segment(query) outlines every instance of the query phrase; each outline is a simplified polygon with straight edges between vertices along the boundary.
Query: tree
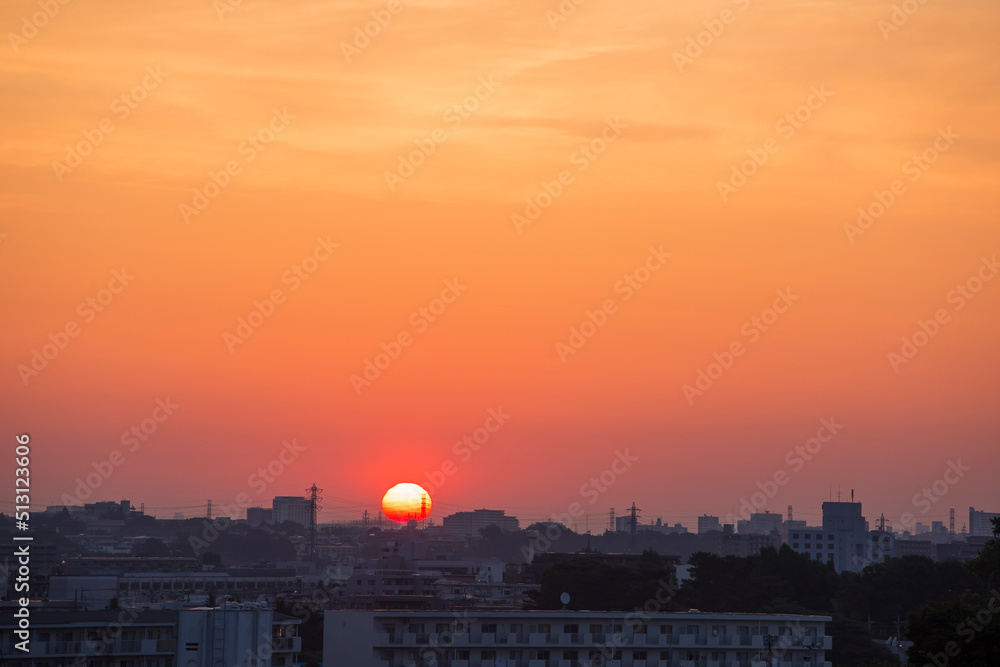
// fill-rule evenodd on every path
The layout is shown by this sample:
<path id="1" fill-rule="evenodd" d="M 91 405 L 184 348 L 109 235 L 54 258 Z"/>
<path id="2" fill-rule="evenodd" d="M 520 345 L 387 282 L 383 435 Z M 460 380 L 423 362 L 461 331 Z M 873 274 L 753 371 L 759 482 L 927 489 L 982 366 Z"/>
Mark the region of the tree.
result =
<path id="1" fill-rule="evenodd" d="M 118 597 L 114 595 L 103 609 L 107 610 L 119 610 L 121 609 Z"/>
<path id="2" fill-rule="evenodd" d="M 215 595 L 214 590 L 210 590 L 207 597 L 204 602 L 204 606 L 214 608 L 217 606 L 216 596 Z"/>
<path id="3" fill-rule="evenodd" d="M 974 574 L 988 589 L 988 596 L 967 589 L 962 597 L 940 604 L 927 604 L 908 616 L 906 635 L 913 643 L 908 652 L 908 660 L 918 663 L 946 664 L 950 667 L 969 667 L 1000 664 L 1000 519 L 993 519 L 993 537 L 986 544 L 977 557 L 966 564 L 968 571 Z"/>

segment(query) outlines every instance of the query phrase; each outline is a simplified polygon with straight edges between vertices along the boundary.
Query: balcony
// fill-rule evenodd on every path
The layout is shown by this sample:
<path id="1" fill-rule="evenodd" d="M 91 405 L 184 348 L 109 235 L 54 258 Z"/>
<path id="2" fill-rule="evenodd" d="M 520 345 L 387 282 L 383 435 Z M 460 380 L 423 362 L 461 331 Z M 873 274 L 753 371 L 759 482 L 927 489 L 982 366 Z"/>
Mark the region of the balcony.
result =
<path id="1" fill-rule="evenodd" d="M 301 637 L 295 636 L 291 637 L 276 637 L 272 638 L 272 646 L 274 651 L 296 652 L 301 652 Z"/>

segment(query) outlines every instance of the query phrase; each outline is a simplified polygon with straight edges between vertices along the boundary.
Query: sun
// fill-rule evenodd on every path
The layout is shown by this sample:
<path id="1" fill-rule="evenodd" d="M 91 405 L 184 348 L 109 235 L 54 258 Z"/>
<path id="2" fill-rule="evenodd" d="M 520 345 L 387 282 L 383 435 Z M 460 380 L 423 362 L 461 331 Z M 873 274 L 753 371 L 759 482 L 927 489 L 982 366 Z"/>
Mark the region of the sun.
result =
<path id="1" fill-rule="evenodd" d="M 409 483 L 400 483 L 389 489 L 384 496 L 382 502 L 382 510 L 386 517 L 394 522 L 405 523 L 411 520 L 422 521 L 430 515 L 432 504 L 431 499 L 427 491 L 417 484 Z"/>

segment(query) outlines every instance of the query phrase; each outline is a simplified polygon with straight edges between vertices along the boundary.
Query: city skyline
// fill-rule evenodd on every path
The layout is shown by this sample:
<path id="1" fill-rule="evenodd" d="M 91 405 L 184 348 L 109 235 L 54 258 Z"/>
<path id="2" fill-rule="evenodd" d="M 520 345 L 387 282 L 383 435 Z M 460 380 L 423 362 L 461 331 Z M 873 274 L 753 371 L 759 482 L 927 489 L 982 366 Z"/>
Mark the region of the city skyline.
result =
<path id="1" fill-rule="evenodd" d="M 374 508 L 388 487 L 446 475 L 431 495 L 445 506 L 495 506 L 563 512 L 573 501 L 607 509 L 637 503 L 648 513 L 726 514 L 783 472 L 788 479 L 765 509 L 811 512 L 839 486 L 886 516 L 920 511 L 911 498 L 944 477 L 951 463 L 971 468 L 928 513 L 1000 504 L 995 478 L 1000 314 L 996 172 L 995 3 L 973 0 L 958 9 L 927 2 L 911 16 L 858 0 L 806 7 L 783 0 L 671 4 L 637 0 L 626 5 L 408 2 L 389 8 L 309 0 L 277 6 L 186 0 L 162 15 L 101 0 L 34 20 L 37 3 L 7 3 L 0 13 L 12 36 L 0 76 L 6 92 L 0 274 L 11 289 L 0 307 L 8 326 L 0 354 L 4 424 L 33 438 L 33 499 L 54 503 L 97 467 L 119 460 L 96 494 L 109 499 L 144 496 L 149 506 L 186 505 L 193 489 L 222 503 L 259 488 L 297 494 L 315 481 L 335 495 Z M 626 452 L 637 459 L 603 493 L 592 484 Z M 283 455 L 283 473 L 270 483 L 257 473 Z M 810 460 L 795 452 L 817 437 Z"/>

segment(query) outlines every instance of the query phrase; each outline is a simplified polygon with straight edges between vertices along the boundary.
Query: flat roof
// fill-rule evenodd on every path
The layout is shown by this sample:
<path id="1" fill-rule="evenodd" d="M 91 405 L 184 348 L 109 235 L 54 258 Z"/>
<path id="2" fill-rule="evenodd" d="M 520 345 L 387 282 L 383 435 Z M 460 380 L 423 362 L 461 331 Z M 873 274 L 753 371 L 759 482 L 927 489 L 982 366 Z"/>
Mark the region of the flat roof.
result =
<path id="1" fill-rule="evenodd" d="M 624 611 L 568 610 L 478 610 L 474 608 L 464 608 L 460 610 L 401 610 L 387 609 L 365 610 L 345 610 L 335 609 L 327 610 L 326 614 L 347 613 L 359 613 L 381 615 L 404 615 L 436 617 L 454 615 L 460 612 L 465 616 L 505 618 L 516 616 L 557 617 L 570 618 L 583 615 L 596 616 L 630 616 L 654 618 L 678 618 L 688 620 L 723 618 L 727 620 L 744 620 L 761 621 L 765 620 L 784 621 L 795 619 L 832 622 L 832 616 L 825 615 L 731 612 L 683 611 L 666 612 Z"/>

